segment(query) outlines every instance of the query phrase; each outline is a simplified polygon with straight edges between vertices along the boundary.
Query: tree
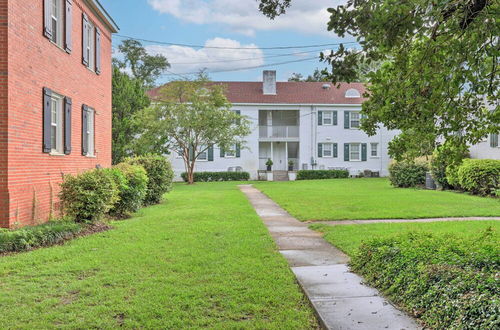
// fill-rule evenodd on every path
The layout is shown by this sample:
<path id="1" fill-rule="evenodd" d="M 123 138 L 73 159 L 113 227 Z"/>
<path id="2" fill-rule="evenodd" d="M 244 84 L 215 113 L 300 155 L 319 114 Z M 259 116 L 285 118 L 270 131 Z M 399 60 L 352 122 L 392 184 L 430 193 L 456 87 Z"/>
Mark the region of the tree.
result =
<path id="1" fill-rule="evenodd" d="M 205 76 L 201 75 L 196 81 L 175 81 L 168 84 L 160 91 L 160 96 L 144 116 L 144 120 L 148 123 L 142 136 L 149 141 L 156 140 L 171 152 L 175 152 L 181 155 L 184 162 L 189 184 L 194 184 L 194 174 L 196 162 L 202 154 L 213 152 L 214 144 L 226 150 L 232 150 L 235 145 L 243 146 L 245 142 L 244 138 L 251 133 L 249 120 L 230 109 L 232 105 L 227 100 L 224 93 L 224 87 L 218 84 L 211 83 Z"/>
<path id="2" fill-rule="evenodd" d="M 308 75 L 308 77 L 304 78 L 302 74 L 298 73 L 293 73 L 291 77 L 287 81 L 294 82 L 324 82 L 329 81 L 329 78 L 327 74 L 327 71 L 316 68 L 312 75 Z"/>
<path id="3" fill-rule="evenodd" d="M 167 58 L 160 54 L 156 55 L 149 55 L 144 47 L 139 41 L 129 39 L 123 41 L 118 47 L 119 51 L 123 54 L 124 60 L 114 59 L 115 64 L 122 69 L 129 68 L 134 78 L 142 82 L 146 88 L 154 88 L 155 82 L 166 69 L 170 67 Z"/>
<path id="4" fill-rule="evenodd" d="M 500 2 L 489 0 L 449 0 L 441 1 L 427 0 L 405 1 L 381 0 L 348 0 L 346 4 L 327 10 L 331 14 L 328 29 L 341 37 L 348 35 L 355 36 L 363 50 L 350 49 L 341 45 L 338 50 L 321 55 L 321 59 L 332 66 L 328 76 L 334 82 L 359 80 L 359 66 L 363 63 L 370 65 L 374 62 L 384 63 L 376 71 L 368 73 L 368 101 L 364 103 L 362 128 L 369 134 L 374 134 L 380 123 L 391 129 L 400 129 L 403 133 L 390 144 L 390 154 L 397 159 L 409 158 L 433 148 L 442 143 L 461 149 L 468 144 L 476 144 L 489 134 L 500 131 L 499 87 L 499 45 L 500 25 L 498 21 Z M 260 1 L 260 10 L 271 18 L 284 13 L 293 2 L 289 0 Z"/>
<path id="5" fill-rule="evenodd" d="M 112 90 L 112 96 L 113 100 L 112 105 L 112 158 L 113 164 L 120 163 L 126 157 L 131 155 L 132 151 L 132 145 L 131 143 L 139 132 L 139 128 L 136 116 L 141 110 L 149 106 L 150 102 L 141 81 L 130 77 L 129 75 L 121 71 L 119 67 L 113 65 Z"/>

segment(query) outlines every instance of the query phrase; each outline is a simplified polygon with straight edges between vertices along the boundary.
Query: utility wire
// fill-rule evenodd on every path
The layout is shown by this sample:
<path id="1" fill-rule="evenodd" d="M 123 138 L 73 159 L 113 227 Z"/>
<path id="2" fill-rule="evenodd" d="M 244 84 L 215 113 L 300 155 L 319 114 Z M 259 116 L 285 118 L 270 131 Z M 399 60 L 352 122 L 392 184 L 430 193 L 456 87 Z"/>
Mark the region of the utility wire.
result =
<path id="1" fill-rule="evenodd" d="M 314 48 L 332 46 L 337 46 L 343 44 L 357 44 L 357 42 L 328 43 L 324 44 L 305 45 L 291 46 L 286 46 L 264 47 L 233 47 L 213 46 L 197 45 L 191 44 L 175 43 L 153 40 L 132 37 L 124 35 L 115 34 L 114 36 L 124 39 L 130 39 L 143 42 L 159 44 L 173 46 L 178 46 L 196 48 L 216 49 L 237 50 L 247 50 L 258 49 L 262 50 L 283 49 Z"/>

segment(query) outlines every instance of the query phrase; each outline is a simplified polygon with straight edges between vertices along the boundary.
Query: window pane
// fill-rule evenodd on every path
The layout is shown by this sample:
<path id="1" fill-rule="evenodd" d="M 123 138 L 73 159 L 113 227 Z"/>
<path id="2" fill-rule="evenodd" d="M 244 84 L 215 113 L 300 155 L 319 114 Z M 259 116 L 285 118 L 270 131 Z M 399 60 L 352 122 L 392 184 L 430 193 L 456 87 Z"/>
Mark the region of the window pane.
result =
<path id="1" fill-rule="evenodd" d="M 52 150 L 56 150 L 57 148 L 57 126 L 52 126 L 51 129 L 51 146 Z"/>
<path id="2" fill-rule="evenodd" d="M 371 146 L 371 156 L 373 157 L 377 157 L 378 155 L 378 144 L 376 143 L 372 143 Z"/>
<path id="3" fill-rule="evenodd" d="M 326 125 L 331 125 L 332 123 L 332 112 L 323 112 L 323 124 Z"/>
<path id="4" fill-rule="evenodd" d="M 350 159 L 353 160 L 360 160 L 360 145 L 358 144 L 351 144 L 350 147 Z"/>
<path id="5" fill-rule="evenodd" d="M 332 155 L 332 144 L 326 143 L 328 144 L 323 144 L 323 156 L 326 157 L 331 157 Z"/>
<path id="6" fill-rule="evenodd" d="M 351 128 L 359 128 L 360 124 L 360 113 L 358 112 L 352 112 L 350 113 L 351 119 Z"/>

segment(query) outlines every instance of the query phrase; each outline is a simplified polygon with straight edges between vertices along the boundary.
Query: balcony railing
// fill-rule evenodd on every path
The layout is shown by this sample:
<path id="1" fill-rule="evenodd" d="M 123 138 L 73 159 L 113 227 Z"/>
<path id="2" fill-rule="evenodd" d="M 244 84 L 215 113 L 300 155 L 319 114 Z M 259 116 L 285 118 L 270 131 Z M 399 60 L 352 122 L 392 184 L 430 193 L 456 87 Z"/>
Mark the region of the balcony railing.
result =
<path id="1" fill-rule="evenodd" d="M 299 138 L 299 126 L 259 126 L 259 138 L 268 138 L 270 139 L 275 138 Z"/>

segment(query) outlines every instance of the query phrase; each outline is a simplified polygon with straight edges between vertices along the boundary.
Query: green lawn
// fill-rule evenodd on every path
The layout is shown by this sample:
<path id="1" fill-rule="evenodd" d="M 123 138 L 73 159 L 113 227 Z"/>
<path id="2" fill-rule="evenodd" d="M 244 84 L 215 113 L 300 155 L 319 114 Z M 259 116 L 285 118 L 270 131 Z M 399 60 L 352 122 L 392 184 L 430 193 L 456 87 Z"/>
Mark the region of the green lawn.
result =
<path id="1" fill-rule="evenodd" d="M 393 188 L 385 178 L 378 179 L 340 179 L 285 182 L 266 182 L 256 183 L 255 186 L 271 198 L 299 220 L 342 220 L 346 219 L 423 218 L 450 217 L 500 216 L 500 199 L 487 198 L 447 191 L 433 191 L 417 189 L 411 189 Z"/>
<path id="2" fill-rule="evenodd" d="M 326 240 L 349 255 L 353 255 L 356 251 L 362 242 L 376 238 L 386 238 L 410 232 L 426 232 L 434 234 L 451 234 L 456 237 L 460 237 L 464 238 L 476 236 L 480 232 L 485 231 L 488 227 L 492 227 L 497 234 L 500 230 L 500 221 L 495 221 L 455 221 L 422 223 L 380 223 L 357 225 L 345 225 L 331 226 L 324 224 L 312 224 L 310 228 L 322 232 Z"/>
<path id="3" fill-rule="evenodd" d="M 278 252 L 266 229 L 234 182 L 190 185 L 177 185 L 164 204 L 142 210 L 134 219 L 114 223 L 114 230 L 75 240 L 61 246 L 0 258 L 0 323 L 1 327 L 38 329 L 55 328 L 113 328 L 117 327 L 158 329 L 167 328 L 217 328 L 304 329 L 316 327 L 317 323 L 310 308 L 285 261 Z"/>

